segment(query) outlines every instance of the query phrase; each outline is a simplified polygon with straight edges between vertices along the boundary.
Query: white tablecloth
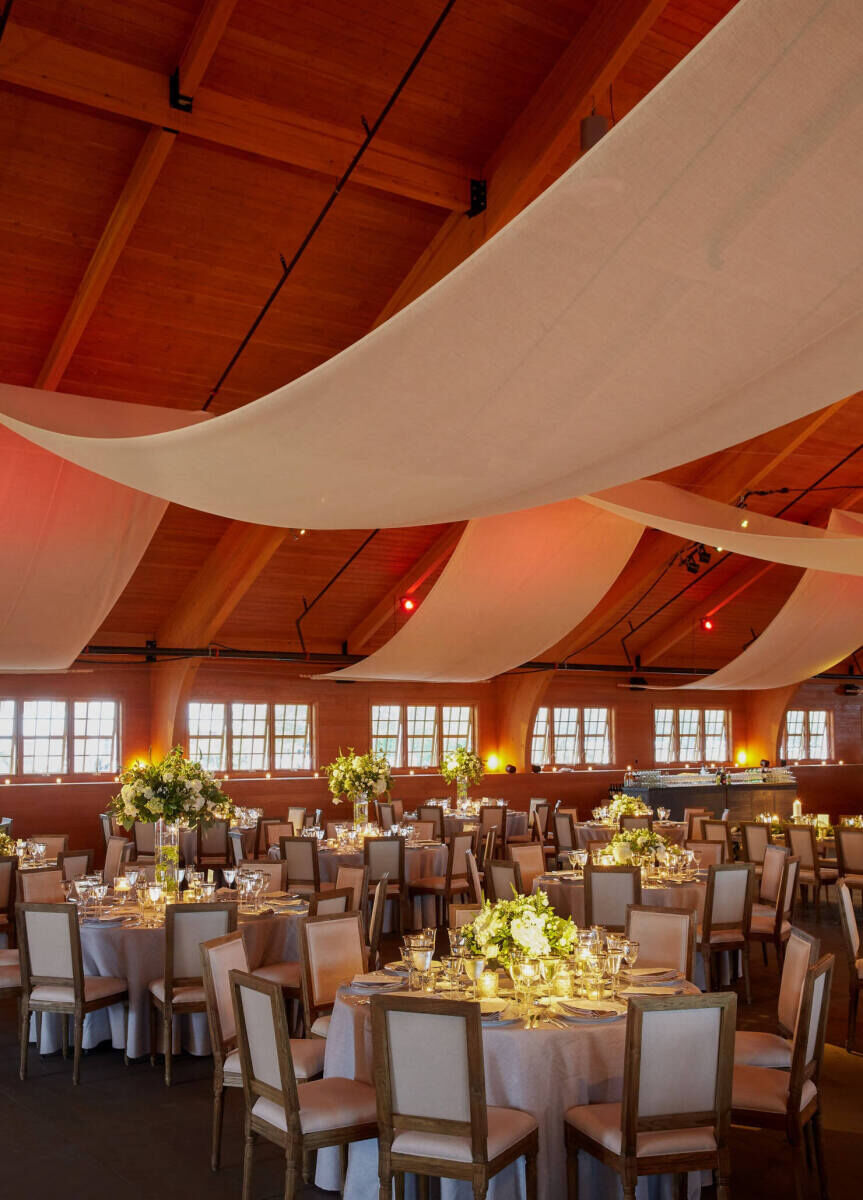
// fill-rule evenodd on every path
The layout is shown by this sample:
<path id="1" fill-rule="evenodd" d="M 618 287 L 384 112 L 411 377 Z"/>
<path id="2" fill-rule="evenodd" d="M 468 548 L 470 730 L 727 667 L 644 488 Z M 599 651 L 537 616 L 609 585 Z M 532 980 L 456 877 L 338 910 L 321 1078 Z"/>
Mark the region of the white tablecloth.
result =
<path id="1" fill-rule="evenodd" d="M 485 1027 L 483 1033 L 487 1104 L 519 1108 L 534 1115 L 539 1125 L 538 1200 L 560 1200 L 566 1193 L 565 1153 L 563 1119 L 565 1111 L 573 1105 L 621 1100 L 626 1020 L 611 1023 L 573 1026 L 561 1030 L 548 1026 L 527 1032 L 521 1025 L 498 1029 Z M 327 1040 L 324 1074 L 373 1081 L 370 1017 L 370 1006 L 356 1004 L 356 998 L 342 992 L 336 1002 Z M 368 1140 L 351 1146 L 343 1200 L 366 1200 L 378 1194 L 377 1140 Z M 591 1200 L 611 1200 L 621 1194 L 615 1174 L 585 1154 L 580 1155 L 580 1193 Z M 522 1159 L 492 1179 L 487 1200 L 525 1200 L 524 1165 Z M 642 1177 L 637 1190 L 639 1200 L 670 1200 L 675 1195 L 673 1176 Z M 319 1150 L 316 1185 L 333 1191 L 340 1187 L 338 1152 Z M 472 1200 L 471 1184 L 447 1180 L 440 1187 L 441 1200 Z M 701 1174 L 689 1174 L 689 1200 L 700 1195 Z"/>
<path id="2" fill-rule="evenodd" d="M 165 927 L 154 928 L 102 927 L 85 923 L 81 930 L 84 975 L 125 978 L 129 985 L 129 1056 L 135 1058 L 150 1053 L 148 984 L 164 974 Z M 270 917 L 240 919 L 240 925 L 251 970 L 266 963 L 299 960 L 299 915 L 287 914 Z M 110 1039 L 116 1049 L 124 1046 L 124 1018 L 122 1004 L 89 1014 L 85 1017 L 83 1046 L 88 1049 Z M 175 1021 L 175 1047 L 199 1055 L 210 1054 L 210 1045 L 206 1014 L 195 1014 Z M 41 1053 L 51 1053 L 61 1047 L 61 1024 L 59 1016 L 46 1014 L 43 1018 Z M 35 1022 L 31 1022 L 31 1040 L 35 1042 Z"/>
<path id="3" fill-rule="evenodd" d="M 615 826 L 587 822 L 573 824 L 577 847 L 581 849 L 589 849 L 589 842 L 608 842 L 619 832 L 619 828 Z M 654 820 L 653 829 L 671 844 L 680 844 L 685 840 L 686 826 L 681 822 L 674 822 L 662 823 Z"/>
<path id="4" fill-rule="evenodd" d="M 446 876 L 448 850 L 444 844 L 438 844 L 430 847 L 405 847 L 405 873 L 407 883 L 423 878 L 434 876 Z M 319 856 L 321 882 L 335 882 L 339 866 L 363 866 L 364 859 L 362 851 L 344 852 L 321 849 Z M 414 898 L 409 917 L 409 926 L 414 929 L 436 925 L 434 897 Z M 393 902 L 388 902 L 384 925 L 385 932 L 395 928 Z"/>
<path id="5" fill-rule="evenodd" d="M 580 927 L 585 924 L 584 891 L 583 879 L 564 876 L 551 876 L 546 875 L 535 878 L 533 885 L 533 893 L 541 890 L 546 893 L 552 906 L 560 916 L 569 917 Z M 668 908 L 695 908 L 701 922 L 706 894 L 706 881 L 696 882 L 655 886 L 642 885 L 642 904 Z"/>

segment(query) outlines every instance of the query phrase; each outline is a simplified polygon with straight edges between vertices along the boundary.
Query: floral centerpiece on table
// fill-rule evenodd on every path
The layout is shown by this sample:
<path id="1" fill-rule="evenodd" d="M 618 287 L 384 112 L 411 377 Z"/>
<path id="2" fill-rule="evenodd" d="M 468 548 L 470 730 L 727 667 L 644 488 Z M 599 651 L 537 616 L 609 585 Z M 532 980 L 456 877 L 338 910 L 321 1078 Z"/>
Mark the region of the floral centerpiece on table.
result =
<path id="1" fill-rule="evenodd" d="M 462 744 L 444 754 L 440 766 L 440 772 L 445 782 L 450 783 L 455 782 L 457 787 L 457 805 L 462 808 L 467 801 L 469 786 L 479 783 L 484 774 L 484 764 L 482 758 L 474 751 Z"/>
<path id="2" fill-rule="evenodd" d="M 325 767 L 330 791 L 337 805 L 345 798 L 354 804 L 354 824 L 364 824 L 368 822 L 368 806 L 370 796 L 378 797 L 389 793 L 392 785 L 390 765 L 385 755 L 371 751 L 363 755 L 356 754 L 352 747 L 346 754 L 340 753 L 336 759 Z"/>
<path id="3" fill-rule="evenodd" d="M 498 962 L 508 968 L 514 956 L 536 957 L 571 954 L 577 939 L 577 926 L 569 919 L 558 916 L 552 908 L 545 892 L 540 891 L 530 896 L 516 896 L 512 899 L 495 902 L 486 901 L 478 916 L 463 929 L 468 953 Z"/>
<path id="4" fill-rule="evenodd" d="M 607 809 L 609 818 L 616 825 L 622 816 L 645 816 L 652 815 L 652 811 L 646 803 L 639 798 L 622 793 L 617 793 L 612 795 L 612 799 Z"/>
<path id="5" fill-rule="evenodd" d="M 667 849 L 667 842 L 665 838 L 651 830 L 645 829 L 634 829 L 619 832 L 612 838 L 610 844 L 616 860 L 620 862 L 627 861 L 634 855 L 641 855 L 660 852 L 664 853 Z"/>
<path id="6" fill-rule="evenodd" d="M 17 856 L 17 849 L 16 842 L 4 831 L 0 830 L 0 857 Z"/>

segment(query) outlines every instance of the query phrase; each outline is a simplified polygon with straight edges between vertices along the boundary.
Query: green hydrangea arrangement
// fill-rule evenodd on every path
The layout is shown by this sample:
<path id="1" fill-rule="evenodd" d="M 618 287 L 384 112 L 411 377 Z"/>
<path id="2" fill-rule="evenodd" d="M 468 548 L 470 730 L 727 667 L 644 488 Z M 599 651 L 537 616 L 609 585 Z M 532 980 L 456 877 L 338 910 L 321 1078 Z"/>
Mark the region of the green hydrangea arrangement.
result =
<path id="1" fill-rule="evenodd" d="M 0 831 L 0 856 L 4 857 L 13 856 L 17 853 L 15 841 L 4 831 Z"/>
<path id="2" fill-rule="evenodd" d="M 611 846 L 617 853 L 617 848 L 629 848 L 627 857 L 633 854 L 642 855 L 647 853 L 667 850 L 668 843 L 664 837 L 648 829 L 635 829 L 618 832 L 611 840 Z"/>
<path id="3" fill-rule="evenodd" d="M 608 815 L 616 824 L 622 816 L 644 816 L 651 815 L 652 811 L 646 803 L 639 798 L 622 793 L 617 793 L 612 796 L 611 802 L 608 806 Z"/>
<path id="4" fill-rule="evenodd" d="M 474 751 L 465 746 L 461 745 L 443 755 L 440 767 L 440 772 L 445 782 L 450 783 L 463 780 L 469 785 L 475 785 L 481 780 L 484 774 L 484 763 L 480 756 Z"/>
<path id="5" fill-rule="evenodd" d="M 336 759 L 325 767 L 330 791 L 334 797 L 334 804 L 340 804 L 343 797 L 352 800 L 360 796 L 377 797 L 389 792 L 391 788 L 391 774 L 389 762 L 384 755 L 373 752 L 362 755 L 356 754 L 352 747 L 346 754 L 340 753 Z"/>
<path id="6" fill-rule="evenodd" d="M 109 801 L 108 809 L 125 829 L 131 829 L 135 822 L 152 823 L 163 820 L 168 824 L 183 823 L 191 826 L 200 824 L 206 827 L 218 820 L 230 820 L 234 811 L 233 803 L 212 775 L 197 762 L 192 762 L 185 757 L 182 747 L 176 746 L 160 763 L 138 762 L 121 774 L 121 791 Z"/>
<path id="7" fill-rule="evenodd" d="M 507 968 L 514 956 L 540 957 L 550 955 L 568 955 L 572 953 L 577 939 L 577 926 L 569 919 L 558 916 L 552 908 L 545 892 L 539 891 L 531 896 L 516 896 L 512 899 L 495 902 L 486 901 L 477 917 L 463 929 L 469 954 L 485 956 Z"/>

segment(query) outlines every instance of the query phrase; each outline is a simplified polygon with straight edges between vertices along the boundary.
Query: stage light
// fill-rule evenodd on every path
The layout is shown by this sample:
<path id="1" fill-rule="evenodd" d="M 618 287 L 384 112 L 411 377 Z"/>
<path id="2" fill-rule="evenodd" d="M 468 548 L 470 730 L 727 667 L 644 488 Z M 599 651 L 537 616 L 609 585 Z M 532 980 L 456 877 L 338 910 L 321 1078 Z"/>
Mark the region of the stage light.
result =
<path id="1" fill-rule="evenodd" d="M 400 601 L 400 606 L 404 612 L 409 613 L 413 612 L 416 608 L 416 602 L 411 596 L 403 596 Z"/>
<path id="2" fill-rule="evenodd" d="M 698 561 L 703 564 L 708 564 L 711 560 L 711 556 L 705 546 L 701 545 L 698 550 Z"/>
<path id="3" fill-rule="evenodd" d="M 700 622 L 702 630 L 709 632 L 714 629 L 714 623 L 710 617 L 704 616 L 706 617 L 702 617 Z"/>
<path id="4" fill-rule="evenodd" d="M 686 570 L 690 573 L 694 574 L 698 573 L 699 568 L 694 556 L 690 554 L 685 561 Z"/>
<path id="5" fill-rule="evenodd" d="M 745 518 L 740 521 L 740 528 L 744 529 L 748 528 L 749 522 L 748 518 Z"/>

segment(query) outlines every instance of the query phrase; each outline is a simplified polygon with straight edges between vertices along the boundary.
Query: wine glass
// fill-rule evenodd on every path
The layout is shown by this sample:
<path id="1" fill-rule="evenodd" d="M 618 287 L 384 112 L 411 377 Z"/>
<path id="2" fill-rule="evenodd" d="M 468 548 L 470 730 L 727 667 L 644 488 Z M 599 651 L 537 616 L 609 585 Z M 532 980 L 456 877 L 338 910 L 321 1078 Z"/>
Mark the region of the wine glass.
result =
<path id="1" fill-rule="evenodd" d="M 472 997 L 475 1002 L 478 998 L 478 993 L 477 989 L 478 981 L 485 968 L 486 960 L 484 956 L 465 955 L 462 960 L 464 970 L 467 977 L 473 984 L 473 995 Z"/>
<path id="2" fill-rule="evenodd" d="M 613 949 L 609 948 L 606 955 L 608 973 L 611 978 L 611 989 L 612 997 L 616 996 L 618 984 L 618 976 L 622 966 L 624 954 L 622 947 L 617 947 Z"/>
<path id="3" fill-rule="evenodd" d="M 237 873 L 235 868 L 223 868 L 222 873 L 223 881 L 228 888 L 233 888 Z"/>
<path id="4" fill-rule="evenodd" d="M 97 902 L 97 917 L 101 917 L 103 903 L 108 891 L 108 885 L 103 882 L 99 882 L 92 889 Z"/>
<path id="5" fill-rule="evenodd" d="M 630 969 L 634 967 L 637 961 L 639 952 L 639 941 L 632 939 L 627 939 L 622 948 L 627 967 Z"/>
<path id="6" fill-rule="evenodd" d="M 134 889 L 142 876 L 142 872 L 139 868 L 131 866 L 127 866 L 125 870 L 125 875 L 129 882 L 130 888 Z"/>

